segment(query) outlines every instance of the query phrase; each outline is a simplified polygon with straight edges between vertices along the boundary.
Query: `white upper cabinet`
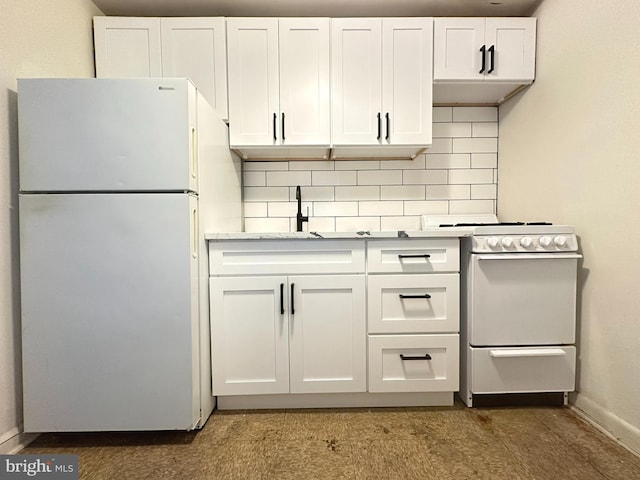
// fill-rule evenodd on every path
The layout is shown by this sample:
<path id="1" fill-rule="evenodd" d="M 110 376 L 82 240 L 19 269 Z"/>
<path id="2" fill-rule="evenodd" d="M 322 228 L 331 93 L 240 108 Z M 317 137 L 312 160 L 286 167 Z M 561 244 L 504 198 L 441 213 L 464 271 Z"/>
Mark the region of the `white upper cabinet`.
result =
<path id="1" fill-rule="evenodd" d="M 225 17 L 164 18 L 136 17 L 116 17 L 96 16 L 94 20 L 94 37 L 96 72 L 96 77 L 110 78 L 189 77 L 206 99 L 223 119 L 227 119 L 227 88 Z"/>
<path id="2" fill-rule="evenodd" d="M 227 107 L 227 83 L 225 17 L 202 17 L 200 18 L 164 18 L 160 20 L 161 27 L 162 67 L 163 77 L 189 77 L 207 100 L 223 119 L 228 118 Z"/>
<path id="3" fill-rule="evenodd" d="M 228 18 L 227 23 L 228 45 L 230 145 L 243 150 L 244 158 L 259 156 L 283 155 L 282 150 L 250 149 L 256 147 L 290 146 L 294 147 L 322 146 L 325 152 L 330 143 L 329 84 L 329 18 Z"/>
<path id="4" fill-rule="evenodd" d="M 429 18 L 373 18 L 357 19 L 332 19 L 332 142 L 335 147 L 348 147 L 334 149 L 334 158 L 362 156 L 390 156 L 391 149 L 363 149 L 362 146 L 419 146 L 423 148 L 431 144 L 432 80 L 432 32 L 433 20 Z M 394 149 L 397 155 L 407 157 L 418 151 L 414 147 Z M 360 146 L 349 150 L 350 146 Z"/>
<path id="5" fill-rule="evenodd" d="M 434 23 L 434 104 L 499 104 L 527 85 L 532 83 L 535 77 L 536 18 L 499 17 L 481 18 L 435 18 Z"/>
<path id="6" fill-rule="evenodd" d="M 119 17 L 113 17 L 99 16 L 94 18 L 94 34 L 96 77 L 112 77 L 139 78 L 158 77 L 162 76 L 160 23 L 157 18 Z"/>

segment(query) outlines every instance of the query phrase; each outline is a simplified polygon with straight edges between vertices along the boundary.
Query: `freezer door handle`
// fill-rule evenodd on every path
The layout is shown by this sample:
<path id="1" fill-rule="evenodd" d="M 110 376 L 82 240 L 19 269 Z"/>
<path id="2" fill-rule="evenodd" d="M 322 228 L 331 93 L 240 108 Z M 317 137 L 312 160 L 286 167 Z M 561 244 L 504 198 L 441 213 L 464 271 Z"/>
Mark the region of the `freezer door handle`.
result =
<path id="1" fill-rule="evenodd" d="M 197 178 L 197 153 L 196 149 L 197 147 L 196 136 L 196 132 L 195 128 L 191 128 L 191 174 L 193 179 Z"/>
<path id="2" fill-rule="evenodd" d="M 490 357 L 497 358 L 532 357 L 542 357 L 561 356 L 565 356 L 566 352 L 560 348 L 547 348 L 543 349 L 517 349 L 489 350 Z"/>

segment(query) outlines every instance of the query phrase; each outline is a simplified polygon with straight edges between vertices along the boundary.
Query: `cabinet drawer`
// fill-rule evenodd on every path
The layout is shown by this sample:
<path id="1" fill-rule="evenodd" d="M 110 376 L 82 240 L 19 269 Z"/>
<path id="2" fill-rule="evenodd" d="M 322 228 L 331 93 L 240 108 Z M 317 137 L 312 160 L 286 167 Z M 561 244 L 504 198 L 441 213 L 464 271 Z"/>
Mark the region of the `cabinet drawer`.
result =
<path id="1" fill-rule="evenodd" d="M 399 275 L 371 275 L 368 279 L 368 325 L 369 333 L 410 333 L 459 332 L 459 275 L 455 273 L 445 274 Z"/>
<path id="2" fill-rule="evenodd" d="M 507 348 L 497 347 L 479 348 L 469 347 L 469 366 L 472 372 L 470 389 L 473 394 L 492 393 L 518 393 L 555 392 L 573 391 L 575 387 L 575 347 L 569 346 L 561 347 L 513 347 Z"/>
<path id="3" fill-rule="evenodd" d="M 286 274 L 363 273 L 365 269 L 365 260 L 364 245 L 363 241 L 325 240 L 257 240 L 209 242 L 209 259 L 210 275 L 237 275 Z"/>
<path id="4" fill-rule="evenodd" d="M 455 238 L 437 239 L 386 240 L 370 241 L 368 247 L 368 272 L 373 273 L 418 273 L 441 272 L 452 272 L 459 271 L 459 240 Z"/>
<path id="5" fill-rule="evenodd" d="M 369 392 L 412 392 L 457 391 L 459 387 L 459 336 L 454 333 L 444 335 L 381 335 L 369 336 Z"/>

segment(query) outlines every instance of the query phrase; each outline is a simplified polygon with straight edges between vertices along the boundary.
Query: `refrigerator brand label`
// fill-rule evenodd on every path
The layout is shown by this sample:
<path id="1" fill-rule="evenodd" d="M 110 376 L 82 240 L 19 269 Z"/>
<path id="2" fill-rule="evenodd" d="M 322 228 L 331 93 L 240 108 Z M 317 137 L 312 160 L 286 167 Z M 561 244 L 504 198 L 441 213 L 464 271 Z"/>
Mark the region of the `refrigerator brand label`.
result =
<path id="1" fill-rule="evenodd" d="M 175 90 L 175 88 L 173 87 L 167 87 L 159 86 L 159 90 Z"/>
<path id="2" fill-rule="evenodd" d="M 59 455 L 0 455 L 0 480 L 40 479 L 61 480 L 78 480 L 78 455 L 73 454 Z"/>

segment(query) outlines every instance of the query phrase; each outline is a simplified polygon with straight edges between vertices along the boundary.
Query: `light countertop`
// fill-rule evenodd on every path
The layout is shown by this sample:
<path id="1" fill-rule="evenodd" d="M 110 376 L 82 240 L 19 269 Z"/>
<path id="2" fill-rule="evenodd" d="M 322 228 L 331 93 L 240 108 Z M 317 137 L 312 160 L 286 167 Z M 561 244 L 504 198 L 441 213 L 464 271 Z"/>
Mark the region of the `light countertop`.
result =
<path id="1" fill-rule="evenodd" d="M 276 240 L 280 239 L 284 240 L 295 239 L 375 239 L 420 238 L 424 239 L 429 238 L 456 238 L 470 236 L 472 233 L 471 229 L 460 227 L 439 227 L 415 231 L 369 231 L 347 232 L 276 232 L 260 233 L 246 232 L 224 233 L 205 233 L 205 239 L 210 241 L 233 240 Z"/>

